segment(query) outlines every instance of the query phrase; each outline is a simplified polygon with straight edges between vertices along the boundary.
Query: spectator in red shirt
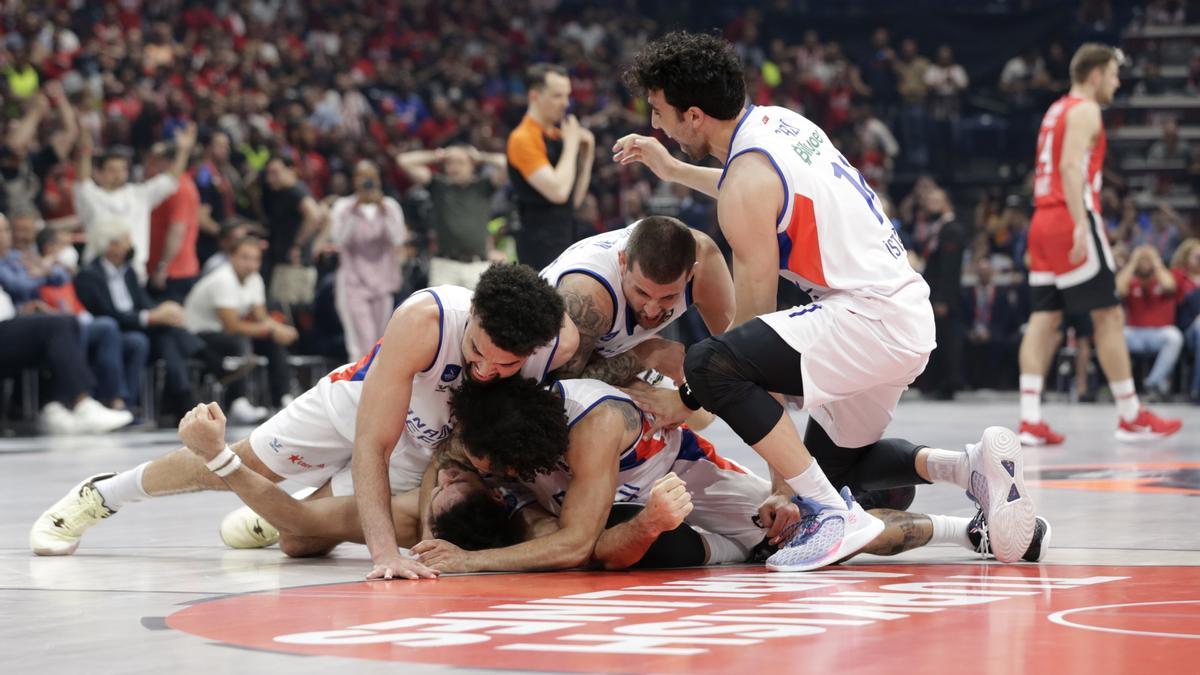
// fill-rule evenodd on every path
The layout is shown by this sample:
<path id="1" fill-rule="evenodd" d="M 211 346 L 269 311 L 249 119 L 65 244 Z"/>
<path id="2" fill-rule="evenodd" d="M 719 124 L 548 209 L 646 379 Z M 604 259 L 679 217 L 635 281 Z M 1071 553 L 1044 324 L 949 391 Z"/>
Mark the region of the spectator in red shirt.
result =
<path id="1" fill-rule="evenodd" d="M 198 277 L 200 268 L 197 253 L 197 241 L 199 230 L 200 199 L 198 189 L 189 171 L 180 175 L 177 190 L 151 212 L 150 247 L 147 268 L 149 275 L 147 289 L 157 301 L 170 300 L 182 303 Z M 159 143 L 152 147 L 145 164 L 147 176 L 151 177 L 168 170 L 175 152 L 165 143 Z"/>
<path id="2" fill-rule="evenodd" d="M 1123 298 L 1127 317 L 1125 335 L 1131 354 L 1155 354 L 1155 361 L 1144 383 L 1146 390 L 1164 397 L 1170 393 L 1170 377 L 1179 358 L 1183 342 L 1183 334 L 1175 325 L 1176 311 L 1184 290 L 1181 276 L 1165 266 L 1157 250 L 1151 245 L 1142 245 L 1134 250 L 1129 261 L 1117 274 L 1116 287 L 1118 295 Z"/>

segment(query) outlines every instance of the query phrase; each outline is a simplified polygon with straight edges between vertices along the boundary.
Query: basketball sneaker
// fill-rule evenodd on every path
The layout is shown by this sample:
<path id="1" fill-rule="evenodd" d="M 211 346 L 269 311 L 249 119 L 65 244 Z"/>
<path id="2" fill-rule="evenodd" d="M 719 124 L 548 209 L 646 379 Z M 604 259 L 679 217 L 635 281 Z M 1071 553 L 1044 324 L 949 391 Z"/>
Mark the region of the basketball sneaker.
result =
<path id="1" fill-rule="evenodd" d="M 1057 445 L 1063 443 L 1065 439 L 1064 436 L 1054 431 L 1043 421 L 1034 424 L 1026 421 L 1022 421 L 1019 428 L 1019 436 L 1021 444 L 1029 446 Z"/>
<path id="2" fill-rule="evenodd" d="M 1182 425 L 1182 421 L 1178 419 L 1166 419 L 1158 417 L 1146 408 L 1141 408 L 1136 418 L 1130 422 L 1120 420 L 1115 436 L 1117 440 L 1125 442 L 1134 442 L 1144 440 L 1150 440 L 1167 437 L 1179 431 Z"/>
<path id="3" fill-rule="evenodd" d="M 1034 505 L 1024 485 L 1022 449 L 1018 436 L 1006 427 L 988 427 L 984 432 L 981 441 L 967 446 L 969 477 L 968 495 L 980 506 L 989 532 L 990 548 L 997 559 L 1003 562 L 1013 562 L 1021 558 L 1032 540 L 1036 524 Z"/>
<path id="4" fill-rule="evenodd" d="M 1033 537 L 1021 560 L 1033 563 L 1042 561 L 1046 556 L 1049 550 L 1051 535 L 1051 528 L 1049 522 L 1041 516 L 1037 516 Z M 976 552 L 985 557 L 991 556 L 989 536 L 987 525 L 982 509 L 979 509 L 968 525 L 967 535 Z"/>
<path id="5" fill-rule="evenodd" d="M 116 473 L 105 473 L 89 477 L 76 486 L 66 495 L 39 516 L 31 528 L 29 538 L 30 546 L 34 553 L 41 556 L 51 556 L 70 555 L 76 550 L 84 531 L 116 512 L 106 506 L 101 495 L 94 485 L 97 481 L 112 477 Z"/>
<path id="6" fill-rule="evenodd" d="M 882 532 L 885 526 L 881 520 L 865 512 L 854 499 L 849 489 L 843 486 L 840 494 L 846 505 L 846 509 L 838 509 L 795 496 L 792 501 L 800 508 L 801 520 L 784 533 L 786 540 L 766 562 L 767 569 L 779 572 L 800 572 L 814 570 L 851 556 L 861 550 Z"/>
<path id="7" fill-rule="evenodd" d="M 236 549 L 264 548 L 274 544 L 279 540 L 280 535 L 277 529 L 246 505 L 227 514 L 220 525 L 219 533 L 222 540 L 228 547 Z"/>

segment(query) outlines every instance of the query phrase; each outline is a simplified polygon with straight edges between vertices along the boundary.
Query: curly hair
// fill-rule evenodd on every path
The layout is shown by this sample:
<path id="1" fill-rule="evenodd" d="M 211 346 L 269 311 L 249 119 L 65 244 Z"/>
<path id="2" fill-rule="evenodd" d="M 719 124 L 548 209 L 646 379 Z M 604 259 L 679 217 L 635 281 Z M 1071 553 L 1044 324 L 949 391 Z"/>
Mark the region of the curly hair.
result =
<path id="1" fill-rule="evenodd" d="M 519 520 L 510 517 L 505 505 L 492 497 L 486 491 L 481 490 L 470 493 L 451 507 L 431 517 L 430 526 L 434 537 L 444 540 L 465 550 L 481 550 L 511 546 L 523 541 L 524 529 Z"/>
<path id="2" fill-rule="evenodd" d="M 736 117 L 746 103 L 746 88 L 741 60 L 730 43 L 714 35 L 683 32 L 672 32 L 646 45 L 635 57 L 634 63 L 624 71 L 623 78 L 627 86 L 636 95 L 642 96 L 653 90 L 663 90 L 665 100 L 679 112 L 695 106 L 711 117 L 722 120 L 729 120 Z"/>
<path id="3" fill-rule="evenodd" d="M 469 456 L 489 461 L 491 473 L 498 475 L 514 475 L 523 481 L 533 481 L 539 473 L 548 473 L 557 467 L 569 444 L 569 430 L 561 398 L 530 379 L 511 377 L 485 382 L 478 382 L 467 379 L 451 394 L 450 407 L 455 423 L 455 431 Z"/>
<path id="4" fill-rule="evenodd" d="M 497 347 L 517 356 L 528 356 L 537 348 L 550 342 L 559 333 L 564 313 L 564 304 L 556 290 L 531 267 L 516 263 L 496 263 L 489 267 L 481 276 L 474 292 L 472 310 L 486 334 Z"/>

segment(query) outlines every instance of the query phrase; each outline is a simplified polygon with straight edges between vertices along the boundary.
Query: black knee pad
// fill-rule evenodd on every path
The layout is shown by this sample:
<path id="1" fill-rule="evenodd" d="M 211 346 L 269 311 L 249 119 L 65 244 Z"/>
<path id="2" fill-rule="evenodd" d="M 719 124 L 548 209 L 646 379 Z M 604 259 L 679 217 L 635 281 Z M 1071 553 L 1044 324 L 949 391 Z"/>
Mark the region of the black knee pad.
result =
<path id="1" fill-rule="evenodd" d="M 718 357 L 725 349 L 721 343 L 714 339 L 708 338 L 697 343 L 688 348 L 685 355 L 684 366 L 685 377 L 692 391 L 701 401 L 711 400 L 716 394 L 713 387 L 714 381 L 713 359 Z"/>
<path id="2" fill-rule="evenodd" d="M 771 431 L 784 413 L 782 406 L 760 385 L 750 380 L 743 370 L 740 358 L 729 346 L 719 339 L 709 338 L 691 347 L 686 354 L 684 366 L 687 382 L 693 394 L 705 409 L 720 417 L 749 445 L 754 445 Z"/>
<path id="3" fill-rule="evenodd" d="M 905 486 L 903 487 L 890 488 L 855 492 L 854 497 L 864 510 L 879 509 L 888 509 L 900 511 L 906 511 L 911 505 L 915 498 L 916 486 Z"/>
<path id="4" fill-rule="evenodd" d="M 706 555 L 704 542 L 700 534 L 685 523 L 672 530 L 661 534 L 649 548 L 640 560 L 630 567 L 637 569 L 647 569 L 698 566 L 705 564 Z M 611 508 L 606 528 L 628 521 L 642 511 L 644 506 L 640 504 L 618 503 Z"/>

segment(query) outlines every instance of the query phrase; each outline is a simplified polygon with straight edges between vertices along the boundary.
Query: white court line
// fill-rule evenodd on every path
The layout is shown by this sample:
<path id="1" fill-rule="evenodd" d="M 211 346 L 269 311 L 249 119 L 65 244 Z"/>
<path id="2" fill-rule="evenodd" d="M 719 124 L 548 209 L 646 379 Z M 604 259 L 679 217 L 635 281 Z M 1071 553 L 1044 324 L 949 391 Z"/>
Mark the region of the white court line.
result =
<path id="1" fill-rule="evenodd" d="M 1200 604 L 1200 600 L 1177 600 L 1173 601 L 1149 602 L 1116 604 L 1078 608 L 1057 612 L 1049 616 L 1049 620 L 1060 625 L 1094 631 L 1134 635 L 1190 639 L 1200 639 L 1200 634 L 1167 633 L 1092 626 L 1068 621 L 1065 617 L 1073 613 L 1104 609 L 1160 605 L 1185 604 Z"/>

